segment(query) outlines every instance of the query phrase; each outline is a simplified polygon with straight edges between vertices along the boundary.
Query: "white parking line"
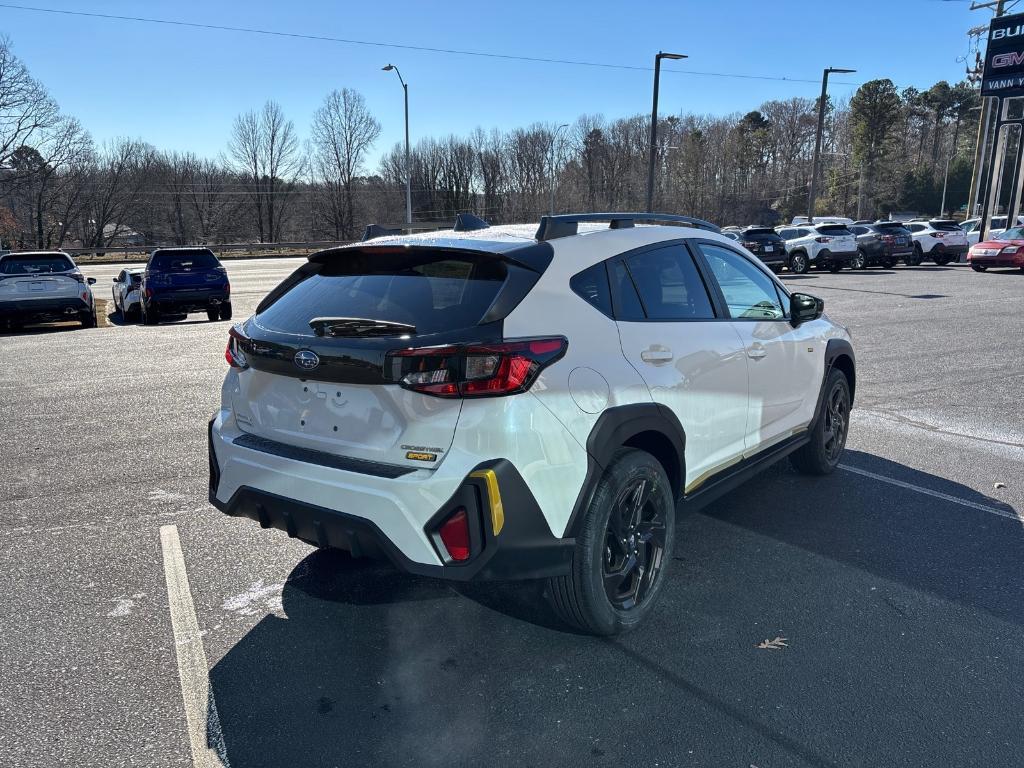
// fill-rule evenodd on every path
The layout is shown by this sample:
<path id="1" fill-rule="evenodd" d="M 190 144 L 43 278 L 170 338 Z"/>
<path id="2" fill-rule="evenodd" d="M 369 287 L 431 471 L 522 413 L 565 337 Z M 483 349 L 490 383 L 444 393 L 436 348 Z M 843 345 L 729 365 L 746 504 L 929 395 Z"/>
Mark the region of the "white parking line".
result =
<path id="1" fill-rule="evenodd" d="M 1001 509 L 963 499 L 947 494 L 902 481 L 891 478 L 848 465 L 840 464 L 839 468 L 844 470 L 916 492 L 963 506 L 979 510 L 1024 523 L 1024 519 L 1014 510 Z"/>
<path id="2" fill-rule="evenodd" d="M 189 585 L 178 530 L 174 524 L 160 527 L 160 532 L 165 574 L 178 666 L 194 768 L 225 768 L 229 763 L 213 692 L 210 685 L 207 662 Z"/>

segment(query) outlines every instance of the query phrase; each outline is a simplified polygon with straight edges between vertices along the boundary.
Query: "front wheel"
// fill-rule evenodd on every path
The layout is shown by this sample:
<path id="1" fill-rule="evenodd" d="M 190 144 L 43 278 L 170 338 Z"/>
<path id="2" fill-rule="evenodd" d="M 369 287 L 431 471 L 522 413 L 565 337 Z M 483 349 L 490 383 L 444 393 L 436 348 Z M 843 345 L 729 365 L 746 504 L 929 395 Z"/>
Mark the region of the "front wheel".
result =
<path id="1" fill-rule="evenodd" d="M 848 433 L 851 402 L 849 384 L 843 372 L 833 367 L 828 376 L 818 416 L 812 425 L 810 441 L 790 456 L 791 462 L 796 469 L 804 474 L 823 475 L 833 472 L 840 460 L 844 449 Z"/>
<path id="2" fill-rule="evenodd" d="M 987 271 L 987 266 L 975 264 L 972 264 L 971 267 L 973 271 L 980 273 Z M 1021 268 L 1024 270 L 1024 267 Z"/>
<path id="3" fill-rule="evenodd" d="M 793 273 L 800 274 L 805 274 L 808 270 L 808 261 L 806 255 L 803 253 L 795 253 L 791 255 L 790 265 L 790 269 Z"/>
<path id="4" fill-rule="evenodd" d="M 850 267 L 853 270 L 861 270 L 866 268 L 867 263 L 867 259 L 865 254 L 862 250 L 858 250 L 856 254 L 851 258 Z"/>
<path id="5" fill-rule="evenodd" d="M 581 532 L 577 536 L 570 573 L 550 579 L 547 591 L 552 607 L 567 624 L 594 635 L 614 635 L 634 629 L 650 613 L 664 584 L 673 549 L 675 508 L 672 489 L 664 468 L 651 454 L 635 449 L 621 449 L 616 453 L 600 481 L 589 506 L 584 512 Z"/>

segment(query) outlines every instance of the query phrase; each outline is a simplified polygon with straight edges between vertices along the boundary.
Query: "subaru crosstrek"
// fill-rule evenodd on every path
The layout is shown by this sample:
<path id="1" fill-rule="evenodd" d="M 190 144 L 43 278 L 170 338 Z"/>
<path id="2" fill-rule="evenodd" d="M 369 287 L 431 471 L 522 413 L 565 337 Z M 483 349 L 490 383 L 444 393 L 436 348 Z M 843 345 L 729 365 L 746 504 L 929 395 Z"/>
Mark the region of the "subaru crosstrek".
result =
<path id="1" fill-rule="evenodd" d="M 31 251 L 27 252 L 10 252 L 0 255 L 0 321 L 15 329 L 29 323 L 77 320 L 81 327 L 89 328 L 97 326 L 95 304 L 91 288 L 96 278 L 86 278 L 68 254 L 62 251 Z"/>
<path id="2" fill-rule="evenodd" d="M 210 321 L 231 319 L 230 285 L 226 270 L 209 248 L 158 248 L 152 252 L 146 266 L 142 281 L 141 317 L 144 324 L 155 325 L 165 316 L 205 311 Z"/>
<path id="3" fill-rule="evenodd" d="M 494 226 L 463 216 L 452 231 L 375 239 L 317 253 L 261 301 L 253 316 L 230 330 L 221 405 L 209 426 L 210 501 L 228 515 L 246 517 L 314 545 L 385 557 L 404 571 L 454 580 L 547 578 L 549 599 L 564 621 L 594 634 L 612 634 L 634 628 L 653 607 L 672 563 L 676 502 L 702 504 L 787 454 L 800 471 L 825 475 L 837 466 L 845 444 L 855 387 L 854 355 L 847 330 L 824 317 L 821 299 L 787 290 L 759 260 L 702 220 L 649 214 L 585 214 L 547 217 L 537 226 Z M 680 225 L 634 226 L 643 221 Z"/>

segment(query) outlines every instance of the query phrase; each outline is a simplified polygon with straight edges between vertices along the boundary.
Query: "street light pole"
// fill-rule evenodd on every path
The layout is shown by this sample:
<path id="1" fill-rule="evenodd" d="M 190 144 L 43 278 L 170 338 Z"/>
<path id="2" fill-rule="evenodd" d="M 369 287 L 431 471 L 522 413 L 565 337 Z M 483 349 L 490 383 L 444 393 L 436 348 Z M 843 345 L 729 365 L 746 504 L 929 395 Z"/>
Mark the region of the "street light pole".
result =
<path id="1" fill-rule="evenodd" d="M 405 138 L 405 164 L 406 186 L 406 224 L 411 227 L 412 221 L 411 182 L 411 166 L 410 151 L 409 128 L 409 115 L 408 86 L 402 77 L 398 68 L 392 64 L 388 64 L 381 69 L 384 71 L 395 71 L 402 86 L 404 91 Z"/>
<path id="2" fill-rule="evenodd" d="M 550 198 L 549 213 L 554 216 L 555 200 L 555 147 L 559 132 L 563 129 L 568 128 L 568 124 L 561 124 L 556 128 L 552 137 L 550 157 L 550 165 L 551 169 L 550 180 Z"/>
<path id="3" fill-rule="evenodd" d="M 819 103 L 819 110 L 815 146 L 812 165 L 812 174 L 809 192 L 808 205 L 808 223 L 813 225 L 817 183 L 819 168 L 819 163 L 824 124 L 828 78 L 830 73 L 852 73 L 857 70 L 830 67 L 823 70 L 822 88 Z"/>
<path id="4" fill-rule="evenodd" d="M 659 52 L 655 58 L 652 113 L 650 135 L 650 143 L 649 164 L 646 195 L 646 212 L 653 212 L 653 195 L 656 154 L 658 107 L 660 72 L 660 65 L 663 58 L 675 60 L 686 59 L 687 55 Z"/>

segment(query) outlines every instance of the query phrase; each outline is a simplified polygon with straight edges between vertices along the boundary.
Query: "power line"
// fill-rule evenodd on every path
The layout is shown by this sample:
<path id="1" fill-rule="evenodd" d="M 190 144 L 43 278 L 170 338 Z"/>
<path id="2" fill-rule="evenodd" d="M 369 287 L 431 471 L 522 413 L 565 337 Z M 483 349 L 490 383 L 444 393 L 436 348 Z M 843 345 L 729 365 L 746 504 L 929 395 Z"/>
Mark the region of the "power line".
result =
<path id="1" fill-rule="evenodd" d="M 111 14 L 0 3 L 0 8 L 50 14 L 164 25 L 191 28 L 338 43 L 361 46 L 453 55 L 458 55 L 527 62 L 647 72 L 653 71 L 653 67 L 581 60 L 523 56 L 511 54 L 423 46 L 375 41 L 370 41 L 311 34 L 187 21 Z M 665 69 L 661 71 L 698 76 L 818 84 L 820 80 L 788 77 L 690 70 Z M 858 86 L 862 83 L 834 81 L 838 84 Z"/>

